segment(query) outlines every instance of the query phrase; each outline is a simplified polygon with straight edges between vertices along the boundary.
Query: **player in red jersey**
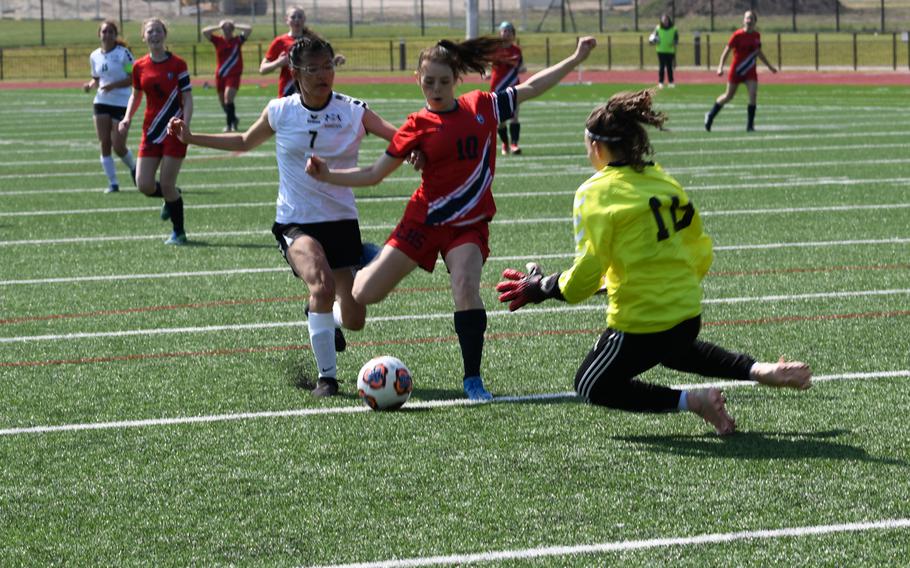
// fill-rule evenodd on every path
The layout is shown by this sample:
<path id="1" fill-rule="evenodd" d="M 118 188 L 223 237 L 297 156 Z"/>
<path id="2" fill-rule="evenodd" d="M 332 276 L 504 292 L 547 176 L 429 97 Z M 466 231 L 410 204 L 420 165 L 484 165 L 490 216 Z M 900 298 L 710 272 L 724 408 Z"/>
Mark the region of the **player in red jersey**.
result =
<path id="1" fill-rule="evenodd" d="M 193 101 L 188 70 L 185 61 L 165 49 L 167 30 L 163 20 L 154 18 L 145 21 L 142 28 L 142 38 L 149 48 L 149 54 L 136 61 L 132 71 L 132 92 L 127 106 L 126 115 L 119 125 L 120 133 L 125 137 L 130 127 L 132 118 L 138 109 L 144 93 L 147 99 L 143 125 L 143 133 L 138 155 L 136 180 L 139 191 L 150 197 L 163 197 L 165 202 L 161 214 L 163 220 L 171 219 L 173 231 L 165 244 L 182 245 L 187 243 L 184 226 L 183 200 L 176 182 L 186 151 L 186 145 L 167 131 L 168 121 L 174 117 L 181 117 L 189 124 L 192 116 Z M 159 182 L 155 178 L 160 165 Z"/>
<path id="2" fill-rule="evenodd" d="M 510 87 L 516 86 L 520 82 L 519 73 L 525 71 L 521 49 L 515 42 L 516 36 L 514 27 L 510 22 L 504 21 L 499 25 L 499 31 L 502 44 L 495 57 L 492 67 L 490 89 L 493 92 L 499 93 Z M 502 145 L 501 154 L 506 155 L 511 153 L 520 154 L 521 150 L 518 144 L 520 133 L 520 124 L 518 118 L 518 108 L 510 120 L 508 126 L 504 123 L 499 125 L 498 132 Z"/>
<path id="3" fill-rule="evenodd" d="M 722 76 L 726 59 L 731 49 L 734 54 L 732 63 L 728 75 L 728 79 L 725 93 L 718 97 L 713 107 L 705 116 L 705 130 L 710 131 L 714 120 L 725 104 L 733 98 L 740 83 L 745 83 L 748 90 L 749 96 L 747 131 L 754 131 L 754 119 L 756 110 L 757 90 L 758 86 L 757 75 L 757 60 L 760 59 L 769 69 L 774 74 L 778 70 L 773 66 L 762 52 L 760 34 L 756 29 L 757 16 L 753 11 L 749 10 L 744 13 L 743 28 L 734 32 L 722 53 L 717 71 L 718 76 Z"/>
<path id="4" fill-rule="evenodd" d="M 224 132 L 238 131 L 238 122 L 234 102 L 236 94 L 239 89 L 243 66 L 242 51 L 242 46 L 250 36 L 252 29 L 249 25 L 236 24 L 231 19 L 224 19 L 216 26 L 208 26 L 202 30 L 203 35 L 215 45 L 217 65 L 215 76 L 216 89 L 220 103 L 225 112 L 227 123 Z M 221 30 L 221 35 L 215 35 L 216 30 Z"/>
<path id="5" fill-rule="evenodd" d="M 489 401 L 493 397 L 484 387 L 480 371 L 487 317 L 480 291 L 482 268 L 489 254 L 489 223 L 497 212 L 491 190 L 495 166 L 498 126 L 513 115 L 518 104 L 541 94 L 551 88 L 587 57 L 596 44 L 594 37 L 581 38 L 572 56 L 534 75 L 525 82 L 498 94 L 475 90 L 456 98 L 455 86 L 469 72 L 484 73 L 502 43 L 498 38 L 484 37 L 456 43 L 444 39 L 421 52 L 418 59 L 418 81 L 426 100 L 426 107 L 408 117 L 382 156 L 371 166 L 330 171 L 322 159 L 313 155 L 307 164 L 307 174 L 336 185 L 357 186 L 375 185 L 399 167 L 412 150 L 420 149 L 426 158 L 420 186 L 412 196 L 399 223 L 376 259 L 356 274 L 353 290 L 355 300 L 366 305 L 377 303 L 387 296 L 404 277 L 418 267 L 432 273 L 440 253 L 448 269 L 455 307 L 454 324 L 461 348 L 464 366 L 463 389 L 470 400 Z"/>
<path id="6" fill-rule="evenodd" d="M 290 71 L 288 54 L 295 41 L 305 35 L 317 35 L 305 25 L 306 17 L 303 8 L 293 6 L 288 8 L 286 16 L 286 22 L 289 27 L 288 33 L 275 38 L 270 45 L 260 65 L 260 74 L 272 73 L 276 68 L 280 70 L 278 89 L 278 96 L 283 97 L 295 93 L 297 88 Z M 336 54 L 332 62 L 337 66 L 344 65 L 345 57 L 340 54 Z"/>

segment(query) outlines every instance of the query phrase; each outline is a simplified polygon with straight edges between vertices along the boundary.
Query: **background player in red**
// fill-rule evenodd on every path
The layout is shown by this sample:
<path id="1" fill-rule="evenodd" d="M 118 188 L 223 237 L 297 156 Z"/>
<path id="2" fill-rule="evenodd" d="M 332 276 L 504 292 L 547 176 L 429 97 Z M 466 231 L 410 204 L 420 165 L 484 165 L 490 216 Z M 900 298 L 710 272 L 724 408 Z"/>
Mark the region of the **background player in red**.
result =
<path id="1" fill-rule="evenodd" d="M 509 22 L 505 21 L 499 25 L 499 32 L 502 43 L 494 58 L 491 71 L 491 91 L 498 93 L 515 86 L 520 82 L 519 73 L 525 72 L 521 48 L 515 43 L 516 37 L 515 27 Z M 521 150 L 518 144 L 520 135 L 520 124 L 518 118 L 518 109 L 516 108 L 514 114 L 510 120 L 508 126 L 502 122 L 497 129 L 502 145 L 501 154 L 506 155 L 511 153 L 520 154 Z"/>
<path id="2" fill-rule="evenodd" d="M 454 325 L 461 349 L 464 367 L 463 387 L 468 399 L 479 401 L 489 401 L 493 397 L 484 387 L 480 372 L 487 317 L 480 291 L 481 272 L 489 253 L 489 223 L 497 212 L 491 189 L 495 168 L 498 125 L 511 117 L 519 103 L 540 95 L 552 87 L 587 57 L 596 44 L 594 37 L 581 38 L 573 55 L 533 76 L 526 82 L 497 94 L 475 90 L 456 98 L 455 87 L 461 77 L 470 72 L 484 73 L 501 45 L 500 39 L 487 37 L 455 43 L 444 39 L 421 52 L 418 59 L 418 82 L 426 100 L 426 108 L 410 115 L 398 131 L 384 154 L 372 166 L 330 171 L 322 159 L 313 154 L 307 165 L 307 172 L 315 178 L 338 185 L 367 186 L 376 184 L 399 167 L 412 150 L 419 149 L 426 157 L 420 186 L 412 196 L 400 221 L 376 259 L 357 273 L 353 288 L 354 300 L 365 305 L 377 303 L 393 290 L 402 279 L 418 267 L 432 273 L 440 253 L 448 269 L 455 308 Z"/>
<path id="3" fill-rule="evenodd" d="M 192 118 L 193 101 L 188 70 L 185 61 L 165 49 L 167 30 L 163 20 L 154 18 L 145 21 L 142 28 L 142 37 L 149 49 L 149 53 L 135 62 L 132 73 L 132 91 L 127 107 L 126 115 L 119 125 L 120 133 L 125 137 L 130 127 L 132 117 L 138 109 L 144 93 L 147 99 L 143 125 L 143 132 L 138 155 L 136 179 L 138 188 L 142 193 L 150 197 L 163 197 L 165 201 L 161 215 L 163 220 L 170 219 L 173 225 L 173 233 L 164 243 L 174 245 L 184 245 L 187 241 L 184 226 L 184 212 L 183 201 L 176 182 L 186 151 L 186 145 L 167 131 L 168 121 L 174 117 L 183 118 L 188 124 Z M 160 179 L 156 183 L 156 171 Z"/>
<path id="4" fill-rule="evenodd" d="M 224 19 L 216 26 L 208 26 L 202 30 L 203 35 L 215 46 L 217 65 L 215 76 L 216 89 L 220 103 L 225 112 L 227 124 L 224 131 L 229 132 L 238 130 L 238 122 L 234 102 L 236 94 L 239 89 L 243 66 L 242 45 L 249 39 L 252 29 L 249 25 L 237 24 L 229 19 Z M 221 30 L 221 35 L 215 34 L 217 30 Z"/>
<path id="5" fill-rule="evenodd" d="M 713 107 L 705 116 L 705 130 L 710 131 L 714 120 L 725 104 L 733 98 L 740 83 L 745 83 L 749 93 L 747 131 L 754 131 L 754 119 L 756 110 L 757 90 L 758 86 L 757 75 L 757 60 L 760 59 L 769 69 L 774 74 L 778 70 L 771 64 L 761 50 L 761 41 L 760 34 L 756 29 L 757 15 L 750 10 L 745 12 L 742 28 L 733 33 L 722 53 L 717 71 L 718 76 L 722 76 L 726 59 L 731 49 L 734 54 L 728 76 L 728 80 L 725 93 L 718 97 Z"/>
<path id="6" fill-rule="evenodd" d="M 270 45 L 260 65 L 260 74 L 266 74 L 278 69 L 280 70 L 278 90 L 278 96 L 282 97 L 296 92 L 296 83 L 291 75 L 288 54 L 295 41 L 305 35 L 315 35 L 315 33 L 305 25 L 306 17 L 303 8 L 293 6 L 287 9 L 286 22 L 289 27 L 288 33 L 275 38 Z M 345 61 L 345 56 L 336 53 L 332 62 L 337 66 L 343 65 Z"/>

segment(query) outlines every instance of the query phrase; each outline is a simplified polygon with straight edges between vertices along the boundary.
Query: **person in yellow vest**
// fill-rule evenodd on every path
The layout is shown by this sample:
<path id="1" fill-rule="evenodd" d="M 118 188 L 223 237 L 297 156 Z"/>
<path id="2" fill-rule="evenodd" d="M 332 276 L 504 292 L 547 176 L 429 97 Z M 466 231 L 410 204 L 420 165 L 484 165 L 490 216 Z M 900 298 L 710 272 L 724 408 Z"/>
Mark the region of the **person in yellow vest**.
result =
<path id="1" fill-rule="evenodd" d="M 655 45 L 659 63 L 659 77 L 658 88 L 664 88 L 664 83 L 665 71 L 670 89 L 675 87 L 674 76 L 674 70 L 676 63 L 676 51 L 679 39 L 677 30 L 671 18 L 668 14 L 663 14 L 660 19 L 660 22 L 649 37 L 649 42 L 653 45 Z"/>
<path id="2" fill-rule="evenodd" d="M 607 327 L 583 361 L 573 382 L 578 395 L 592 404 L 634 412 L 660 412 L 691 411 L 710 423 L 721 436 L 735 432 L 736 422 L 726 411 L 724 394 L 717 388 L 680 390 L 637 380 L 640 374 L 657 365 L 703 376 L 755 381 L 766 386 L 805 389 L 811 387 L 811 369 L 803 362 L 763 363 L 746 354 L 733 352 L 698 338 L 701 325 L 702 280 L 713 261 L 712 240 L 705 234 L 698 210 L 678 182 L 645 157 L 653 152 L 644 125 L 662 128 L 667 116 L 652 109 L 652 90 L 617 94 L 595 109 L 587 118 L 584 139 L 587 155 L 596 173 L 577 189 L 574 201 L 575 260 L 568 270 L 545 277 L 538 263 L 528 263 L 527 273 L 507 268 L 497 288 L 500 302 L 510 302 L 509 310 L 555 298 L 575 304 L 605 289 L 609 297 Z"/>

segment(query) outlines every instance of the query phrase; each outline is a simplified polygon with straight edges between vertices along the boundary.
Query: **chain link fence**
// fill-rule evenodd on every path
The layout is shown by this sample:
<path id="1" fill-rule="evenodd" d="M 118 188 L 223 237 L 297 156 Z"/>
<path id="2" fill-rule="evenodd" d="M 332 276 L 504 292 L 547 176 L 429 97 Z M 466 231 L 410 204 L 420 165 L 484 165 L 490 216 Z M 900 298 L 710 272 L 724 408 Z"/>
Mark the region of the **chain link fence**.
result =
<path id="1" fill-rule="evenodd" d="M 253 26 L 252 38 L 243 49 L 248 78 L 252 76 L 271 38 L 288 30 L 283 17 L 288 7 L 303 6 L 309 26 L 330 39 L 349 59 L 344 70 L 373 72 L 411 70 L 418 51 L 434 39 L 465 37 L 465 0 L 225 0 L 206 2 L 195 0 L 0 0 L 0 80 L 85 78 L 88 54 L 98 45 L 98 20 L 107 18 L 122 22 L 121 32 L 137 56 L 145 52 L 139 36 L 141 21 L 152 16 L 165 18 L 169 25 L 168 43 L 173 51 L 189 61 L 193 75 L 208 76 L 215 67 L 214 48 L 201 37 L 200 29 L 227 17 Z M 542 68 L 571 51 L 578 34 L 596 34 L 601 45 L 587 65 L 602 69 L 655 67 L 656 57 L 646 38 L 662 12 L 675 15 L 680 35 L 679 66 L 710 68 L 716 61 L 731 31 L 741 26 L 743 11 L 751 7 L 758 11 L 765 51 L 771 61 L 787 69 L 910 69 L 907 32 L 903 28 L 910 27 L 910 0 L 659 0 L 478 0 L 480 33 L 492 33 L 503 19 L 514 22 L 529 69 Z"/>
<path id="2" fill-rule="evenodd" d="M 180 28 L 201 27 L 230 16 L 262 28 L 272 35 L 285 31 L 284 14 L 289 6 L 300 6 L 306 10 L 309 25 L 332 37 L 405 37 L 418 35 L 449 36 L 465 33 L 465 0 L 266 0 L 0 0 L 0 47 L 47 45 L 46 28 L 59 21 L 96 21 L 107 17 L 126 24 L 152 17 L 162 17 Z M 758 11 L 760 28 L 767 32 L 799 31 L 900 32 L 910 28 L 910 0 L 478 0 L 480 33 L 494 31 L 501 20 L 513 21 L 520 33 L 599 33 L 648 30 L 654 26 L 662 12 L 672 15 L 681 31 L 728 31 L 740 26 L 745 9 Z"/>

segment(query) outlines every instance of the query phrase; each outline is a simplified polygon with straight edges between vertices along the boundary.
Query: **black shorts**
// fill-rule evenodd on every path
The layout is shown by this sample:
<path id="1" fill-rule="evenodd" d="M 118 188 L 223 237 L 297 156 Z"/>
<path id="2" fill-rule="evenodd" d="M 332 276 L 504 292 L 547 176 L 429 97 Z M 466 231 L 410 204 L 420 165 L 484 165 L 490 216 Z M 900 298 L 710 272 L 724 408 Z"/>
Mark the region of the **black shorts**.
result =
<path id="1" fill-rule="evenodd" d="M 122 107 L 104 104 L 94 104 L 94 115 L 98 116 L 101 115 L 108 115 L 113 119 L 119 121 L 124 118 L 126 111 L 126 107 Z"/>
<path id="2" fill-rule="evenodd" d="M 274 223 L 272 229 L 286 262 L 288 250 L 294 240 L 304 235 L 311 237 L 321 244 L 325 252 L 330 268 L 335 269 L 354 267 L 360 263 L 363 250 L 358 220 L 354 219 L 319 223 L 301 224 L 286 224 Z M 295 277 L 299 275 L 294 271 Z"/>

